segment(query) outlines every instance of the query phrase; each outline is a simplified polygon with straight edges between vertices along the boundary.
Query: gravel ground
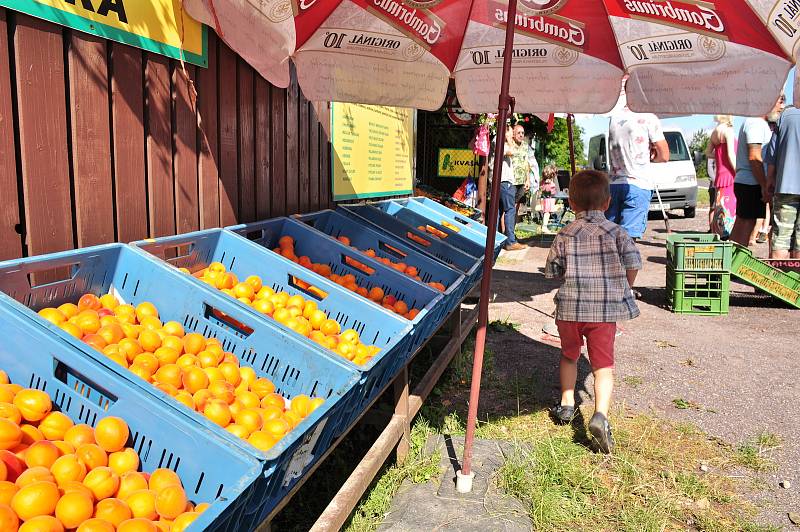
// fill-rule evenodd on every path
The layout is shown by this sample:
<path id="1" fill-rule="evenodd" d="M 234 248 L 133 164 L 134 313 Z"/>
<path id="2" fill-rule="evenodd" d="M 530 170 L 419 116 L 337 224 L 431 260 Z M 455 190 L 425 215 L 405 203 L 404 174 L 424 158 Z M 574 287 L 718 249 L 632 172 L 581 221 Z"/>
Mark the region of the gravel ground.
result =
<path id="1" fill-rule="evenodd" d="M 787 512 L 800 512 L 800 421 L 795 400 L 800 393 L 800 362 L 798 340 L 800 311 L 791 310 L 741 284 L 733 283 L 730 315 L 715 317 L 673 315 L 663 307 L 665 296 L 665 233 L 663 220 L 651 220 L 640 246 L 645 265 L 636 283 L 643 296 L 639 303 L 642 314 L 638 319 L 622 324 L 623 332 L 617 342 L 617 387 L 614 401 L 633 409 L 676 420 L 693 422 L 711 435 L 736 445 L 763 431 L 779 435 L 782 445 L 769 456 L 777 462 L 778 470 L 760 475 L 760 488 L 753 488 L 751 497 L 762 506 L 762 521 L 792 529 Z M 522 381 L 532 384 L 515 394 L 490 392 L 481 399 L 481 416 L 508 415 L 511 410 L 530 411 L 553 404 L 558 396 L 557 374 L 558 350 L 540 331 L 554 309 L 552 298 L 557 286 L 541 275 L 549 244 L 536 238 L 525 251 L 504 252 L 498 260 L 493 285 L 496 297 L 490 308 L 490 319 L 508 320 L 521 324 L 516 332 L 489 335 L 488 346 L 495 354 L 490 363 L 492 378 L 503 382 Z M 672 219 L 673 232 L 703 232 L 706 213 L 699 211 L 696 220 Z M 592 379 L 586 360 L 580 367 L 579 392 L 585 401 L 591 401 Z M 689 402 L 692 407 L 678 410 L 672 401 L 678 398 Z M 756 248 L 757 255 L 765 256 L 766 246 Z M 789 489 L 779 487 L 779 482 L 789 480 Z"/>

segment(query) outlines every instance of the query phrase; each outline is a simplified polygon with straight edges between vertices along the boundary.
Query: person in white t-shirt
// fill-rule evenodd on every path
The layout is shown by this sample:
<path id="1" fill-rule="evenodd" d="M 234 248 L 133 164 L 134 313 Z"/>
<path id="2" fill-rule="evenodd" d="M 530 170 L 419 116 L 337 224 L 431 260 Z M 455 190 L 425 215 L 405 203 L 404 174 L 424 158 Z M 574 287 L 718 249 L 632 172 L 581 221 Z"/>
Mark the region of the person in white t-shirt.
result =
<path id="1" fill-rule="evenodd" d="M 611 117 L 609 128 L 609 143 L 611 194 L 611 202 L 606 214 L 607 219 L 623 227 L 632 239 L 642 238 L 646 227 L 653 186 L 652 179 L 652 163 L 665 162 L 669 161 L 669 148 L 664 136 L 659 119 L 653 114 L 641 114 L 630 111 L 626 106 L 623 111 Z"/>

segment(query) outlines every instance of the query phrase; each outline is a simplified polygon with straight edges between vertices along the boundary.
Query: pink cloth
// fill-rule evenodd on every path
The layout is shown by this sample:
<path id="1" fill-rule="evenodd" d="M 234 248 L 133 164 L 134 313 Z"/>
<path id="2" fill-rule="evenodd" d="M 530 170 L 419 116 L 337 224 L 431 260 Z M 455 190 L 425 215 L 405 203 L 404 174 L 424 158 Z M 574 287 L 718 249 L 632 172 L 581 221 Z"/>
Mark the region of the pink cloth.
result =
<path id="1" fill-rule="evenodd" d="M 558 192 L 556 187 L 553 183 L 549 183 L 545 182 L 540 187 L 540 192 L 549 192 L 551 196 L 549 197 L 542 197 L 541 199 L 542 211 L 545 213 L 552 213 L 555 208 L 555 199 L 553 196 Z"/>
<path id="2" fill-rule="evenodd" d="M 714 147 L 714 155 L 716 162 L 716 177 L 714 183 L 716 188 L 732 187 L 734 182 L 735 174 L 735 168 L 731 167 L 730 163 L 727 156 L 727 143 L 721 143 Z M 735 143 L 734 148 L 734 152 L 736 152 L 737 146 Z"/>
<path id="3" fill-rule="evenodd" d="M 715 204 L 711 206 L 713 213 L 711 226 L 712 232 L 724 237 L 729 236 L 735 221 L 736 211 L 736 198 L 734 190 L 735 169 L 731 167 L 727 155 L 727 143 L 722 143 L 714 147 L 714 154 L 716 162 L 716 177 L 714 183 L 716 190 L 716 197 Z M 736 143 L 733 150 L 736 151 Z"/>

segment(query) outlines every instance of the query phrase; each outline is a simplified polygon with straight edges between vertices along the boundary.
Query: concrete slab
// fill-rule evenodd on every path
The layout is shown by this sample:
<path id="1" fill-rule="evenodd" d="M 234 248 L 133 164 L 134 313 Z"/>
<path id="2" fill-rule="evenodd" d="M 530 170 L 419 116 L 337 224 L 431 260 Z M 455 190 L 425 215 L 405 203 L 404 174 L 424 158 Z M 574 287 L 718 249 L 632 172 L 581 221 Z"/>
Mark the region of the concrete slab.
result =
<path id="1" fill-rule="evenodd" d="M 515 499 L 504 495 L 495 487 L 493 477 L 511 450 L 509 443 L 490 440 L 476 440 L 473 450 L 473 470 L 476 474 L 473 484 L 473 491 L 468 494 L 459 494 L 455 488 L 456 471 L 460 469 L 459 461 L 463 453 L 463 438 L 437 435 L 427 442 L 426 453 L 440 452 L 442 474 L 438 479 L 424 484 L 414 484 L 408 481 L 403 484 L 394 499 L 389 513 L 378 530 L 382 532 L 410 532 L 434 530 L 476 532 L 496 531 L 501 532 L 516 532 L 529 531 L 533 529 L 525 507 Z"/>

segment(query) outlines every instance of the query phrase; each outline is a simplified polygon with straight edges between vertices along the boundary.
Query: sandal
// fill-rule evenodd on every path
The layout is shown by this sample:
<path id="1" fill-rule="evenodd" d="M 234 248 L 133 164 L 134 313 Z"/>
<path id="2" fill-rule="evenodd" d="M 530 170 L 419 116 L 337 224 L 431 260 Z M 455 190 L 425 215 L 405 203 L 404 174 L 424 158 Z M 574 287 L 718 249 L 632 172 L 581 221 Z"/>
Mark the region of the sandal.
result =
<path id="1" fill-rule="evenodd" d="M 561 424 L 567 424 L 571 422 L 575 415 L 575 406 L 562 405 L 558 405 L 551 408 L 550 413 L 556 423 Z"/>
<path id="2" fill-rule="evenodd" d="M 763 243 L 767 241 L 767 234 L 766 232 L 760 231 L 758 234 L 755 242 L 758 243 Z"/>

